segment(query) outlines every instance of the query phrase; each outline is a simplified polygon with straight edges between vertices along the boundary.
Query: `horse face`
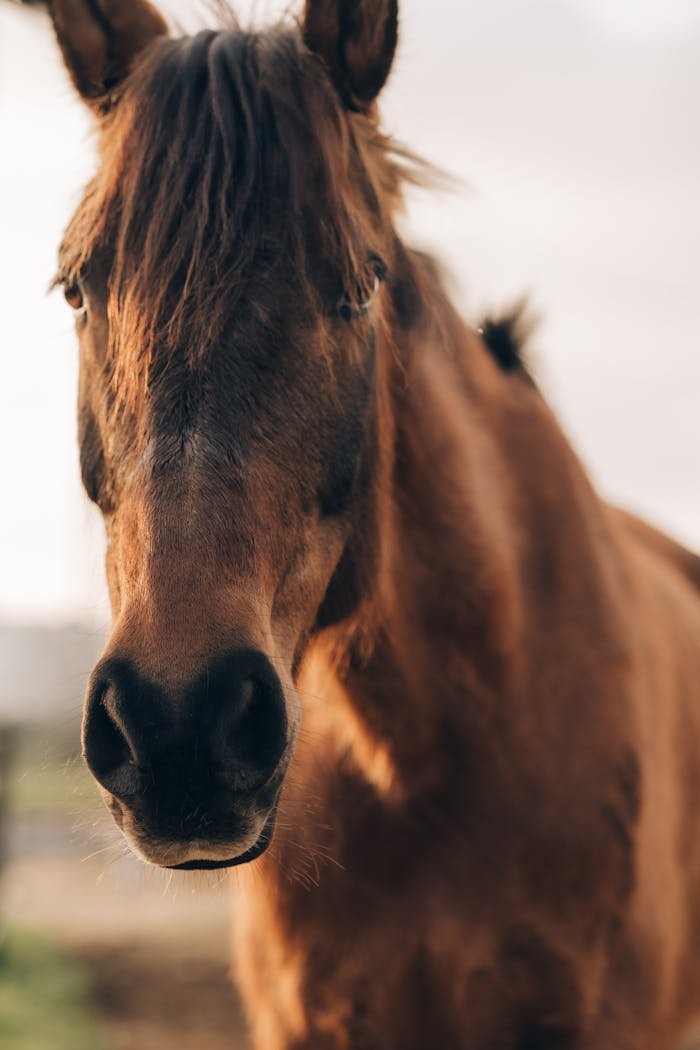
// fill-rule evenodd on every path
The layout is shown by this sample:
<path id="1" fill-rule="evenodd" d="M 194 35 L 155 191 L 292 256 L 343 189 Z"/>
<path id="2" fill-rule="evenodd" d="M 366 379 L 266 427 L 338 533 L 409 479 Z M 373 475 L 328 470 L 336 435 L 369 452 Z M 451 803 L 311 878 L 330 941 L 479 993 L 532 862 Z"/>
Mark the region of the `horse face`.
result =
<path id="1" fill-rule="evenodd" d="M 145 404 L 117 416 L 110 407 L 108 353 L 104 287 L 86 275 L 83 294 L 88 313 L 80 319 L 81 373 L 79 409 L 82 471 L 87 490 L 102 509 L 107 533 L 107 571 L 114 623 L 108 648 L 91 681 L 84 727 L 85 755 L 119 823 L 144 856 L 158 863 L 226 862 L 239 855 L 249 860 L 267 841 L 270 818 L 301 716 L 293 679 L 309 639 L 334 616 L 336 576 L 343 577 L 354 524 L 368 497 L 365 474 L 372 443 L 372 319 L 362 320 L 361 363 L 330 370 L 302 317 L 289 329 L 282 346 L 250 317 L 239 318 L 196 377 L 166 369 Z M 296 308 L 289 292 L 276 282 L 277 308 L 291 316 Z"/>
<path id="2" fill-rule="evenodd" d="M 395 39 L 395 10 L 378 3 L 388 29 L 361 58 L 338 37 L 332 55 L 349 48 L 342 74 L 331 63 L 319 77 L 329 33 L 339 35 L 342 20 L 325 5 L 308 4 L 303 44 L 297 31 L 263 35 L 203 34 L 191 41 L 168 42 L 153 8 L 134 2 L 86 31 L 92 8 L 55 3 L 54 21 L 74 82 L 101 115 L 101 167 L 67 233 L 60 260 L 66 297 L 75 310 L 81 350 L 79 422 L 82 473 L 86 490 L 104 514 L 113 627 L 105 655 L 91 677 L 84 718 L 84 754 L 117 821 L 136 850 L 150 862 L 171 867 L 218 867 L 252 860 L 270 843 L 278 797 L 301 717 L 294 679 L 310 638 L 348 611 L 354 534 L 370 499 L 375 349 L 393 236 L 377 192 L 368 143 L 374 128 L 372 116 L 351 117 L 345 107 L 368 108 L 386 76 Z M 109 34 L 110 81 L 94 52 L 95 32 Z M 305 101 L 290 113 L 290 92 Z"/>

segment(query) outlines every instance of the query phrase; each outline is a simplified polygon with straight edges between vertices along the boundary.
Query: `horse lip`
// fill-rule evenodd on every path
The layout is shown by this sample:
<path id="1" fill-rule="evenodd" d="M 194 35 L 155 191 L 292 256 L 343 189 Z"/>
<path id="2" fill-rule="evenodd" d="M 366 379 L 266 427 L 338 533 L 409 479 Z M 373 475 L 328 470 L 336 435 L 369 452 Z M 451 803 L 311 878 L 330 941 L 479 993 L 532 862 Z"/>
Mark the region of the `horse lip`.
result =
<path id="1" fill-rule="evenodd" d="M 221 861 L 217 860 L 195 859 L 181 864 L 168 866 L 169 870 L 214 870 L 231 868 L 252 862 L 266 852 L 272 840 L 276 821 L 277 807 L 277 798 L 268 816 L 262 831 L 256 843 L 242 854 L 234 858 Z"/>

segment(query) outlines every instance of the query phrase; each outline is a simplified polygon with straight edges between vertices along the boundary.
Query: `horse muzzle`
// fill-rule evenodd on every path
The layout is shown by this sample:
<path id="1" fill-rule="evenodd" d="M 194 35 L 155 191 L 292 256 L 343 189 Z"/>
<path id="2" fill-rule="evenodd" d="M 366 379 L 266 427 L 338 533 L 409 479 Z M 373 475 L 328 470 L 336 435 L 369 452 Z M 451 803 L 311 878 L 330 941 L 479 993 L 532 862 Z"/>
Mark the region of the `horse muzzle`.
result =
<path id="1" fill-rule="evenodd" d="M 135 850 L 148 862 L 164 867 L 186 869 L 227 867 L 249 862 L 264 853 L 272 838 L 280 789 L 293 746 L 282 685 L 268 658 L 262 652 L 248 649 L 231 652 L 213 659 L 186 688 L 168 689 L 141 672 L 131 658 L 112 655 L 96 667 L 89 686 L 83 728 L 83 749 L 87 764 L 100 785 L 116 821 Z"/>

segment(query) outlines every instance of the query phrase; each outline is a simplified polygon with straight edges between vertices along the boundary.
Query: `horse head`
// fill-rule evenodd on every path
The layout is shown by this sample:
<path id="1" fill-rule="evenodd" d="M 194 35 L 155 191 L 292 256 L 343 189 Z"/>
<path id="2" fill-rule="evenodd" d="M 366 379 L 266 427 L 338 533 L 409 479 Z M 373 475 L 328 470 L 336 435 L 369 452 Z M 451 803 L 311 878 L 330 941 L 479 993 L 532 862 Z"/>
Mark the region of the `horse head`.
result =
<path id="1" fill-rule="evenodd" d="M 401 167 L 378 128 L 375 100 L 389 73 L 396 43 L 397 13 L 393 0 L 308 1 L 302 22 L 255 33 L 232 27 L 173 40 L 159 14 L 144 0 L 55 0 L 52 19 L 74 86 L 96 114 L 100 165 L 69 226 L 60 253 L 59 279 L 74 310 L 80 348 L 79 433 L 83 485 L 104 516 L 113 625 L 106 650 L 90 681 L 84 715 L 84 754 L 119 825 L 140 856 L 168 867 L 224 867 L 257 857 L 270 842 L 277 800 L 301 719 L 295 678 L 310 638 L 347 615 L 358 597 L 376 441 L 375 364 L 392 303 L 391 280 L 401 249 L 392 222 L 400 197 Z"/>

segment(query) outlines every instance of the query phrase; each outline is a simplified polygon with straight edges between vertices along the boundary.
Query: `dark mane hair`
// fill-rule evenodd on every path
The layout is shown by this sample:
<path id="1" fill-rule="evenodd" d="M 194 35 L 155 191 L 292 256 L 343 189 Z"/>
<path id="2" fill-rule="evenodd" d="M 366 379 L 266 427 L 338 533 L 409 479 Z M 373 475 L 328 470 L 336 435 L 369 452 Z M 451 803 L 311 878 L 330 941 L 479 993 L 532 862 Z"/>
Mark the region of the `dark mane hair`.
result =
<path id="1" fill-rule="evenodd" d="M 113 259 L 110 277 L 111 344 L 121 346 L 114 373 L 118 398 L 128 401 L 145 388 L 154 351 L 168 353 L 185 346 L 190 365 L 200 359 L 219 337 L 254 273 L 273 268 L 282 255 L 292 259 L 300 281 L 313 292 L 308 266 L 309 242 L 342 282 L 361 272 L 375 229 L 384 228 L 397 204 L 404 176 L 412 177 L 407 157 L 382 135 L 371 117 L 345 114 L 320 61 L 306 50 L 297 26 L 280 26 L 266 32 L 208 31 L 194 37 L 156 42 L 137 64 L 106 121 L 101 167 L 68 229 L 61 250 L 61 279 L 77 276 L 97 249 L 109 246 Z"/>
<path id="2" fill-rule="evenodd" d="M 530 376 L 530 363 L 528 359 L 529 344 L 538 324 L 538 318 L 532 314 L 527 299 L 523 298 L 517 301 L 508 309 L 498 314 L 490 314 L 483 318 L 478 329 L 484 344 L 503 372 L 518 373 Z"/>

